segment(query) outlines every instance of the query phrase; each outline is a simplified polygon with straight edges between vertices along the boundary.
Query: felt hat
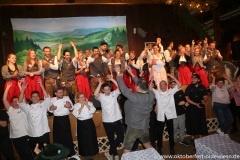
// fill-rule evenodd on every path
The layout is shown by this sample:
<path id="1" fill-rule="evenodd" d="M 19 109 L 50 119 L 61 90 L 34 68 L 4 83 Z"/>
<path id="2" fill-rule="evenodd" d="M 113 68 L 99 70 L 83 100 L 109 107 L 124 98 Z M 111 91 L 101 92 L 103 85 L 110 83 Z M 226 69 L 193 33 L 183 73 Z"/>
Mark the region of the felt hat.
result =
<path id="1" fill-rule="evenodd" d="M 62 145 L 61 144 L 53 143 L 54 144 L 49 144 L 44 148 L 42 152 L 39 153 L 35 159 L 36 160 L 59 160 L 63 158 L 67 157 L 68 153 L 69 155 L 70 150 Z"/>

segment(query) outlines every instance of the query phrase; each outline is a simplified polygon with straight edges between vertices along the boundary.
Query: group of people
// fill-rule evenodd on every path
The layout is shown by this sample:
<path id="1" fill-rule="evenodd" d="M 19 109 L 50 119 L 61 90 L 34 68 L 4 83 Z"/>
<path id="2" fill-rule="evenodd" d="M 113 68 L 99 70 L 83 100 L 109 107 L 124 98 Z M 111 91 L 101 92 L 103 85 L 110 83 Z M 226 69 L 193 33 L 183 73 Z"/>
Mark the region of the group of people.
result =
<path id="1" fill-rule="evenodd" d="M 69 156 L 75 155 L 69 116 L 71 112 L 77 119 L 77 134 L 79 154 L 87 159 L 91 159 L 99 152 L 95 126 L 92 118 L 96 109 L 90 100 L 92 96 L 101 103 L 103 125 L 109 141 L 110 150 L 104 154 L 109 159 L 119 159 L 117 148 L 123 141 L 124 153 L 134 150 L 139 141 L 147 148 L 155 147 L 161 155 L 162 151 L 163 130 L 166 122 L 169 137 L 170 153 L 175 154 L 174 146 L 177 141 L 177 132 L 179 132 L 179 144 L 189 145 L 185 140 L 185 127 L 192 140 L 208 133 L 204 103 L 209 99 L 207 89 L 212 89 L 212 97 L 213 107 L 220 125 L 219 134 L 227 137 L 227 131 L 234 119 L 229 109 L 230 102 L 234 103 L 235 107 L 240 105 L 240 74 L 235 83 L 225 74 L 221 73 L 221 63 L 222 57 L 219 51 L 215 48 L 216 44 L 214 41 L 208 44 L 207 39 L 203 40 L 203 45 L 199 42 L 192 41 L 192 45 L 178 45 L 178 52 L 173 49 L 173 42 L 169 42 L 165 52 L 161 43 L 161 38 L 157 38 L 156 43 L 151 46 L 146 46 L 138 58 L 134 49 L 128 53 L 123 51 L 123 46 L 119 44 L 113 53 L 106 42 L 102 42 L 99 47 L 92 47 L 92 55 L 88 48 L 84 53 L 76 48 L 75 43 L 69 42 L 74 50 L 74 57 L 71 57 L 70 51 L 66 50 L 62 52 L 62 44 L 58 44 L 58 52 L 56 56 L 52 55 L 50 47 L 43 47 L 44 58 L 39 61 L 34 50 L 28 50 L 27 58 L 22 67 L 16 64 L 16 57 L 13 53 L 8 55 L 7 64 L 2 67 L 2 75 L 6 82 L 3 100 L 10 122 L 10 137 L 8 133 L 6 112 L 1 111 L 0 122 L 0 149 L 7 159 L 14 159 L 10 139 L 22 160 L 33 159 L 35 146 L 41 150 L 45 145 L 50 143 L 49 136 L 50 131 L 47 116 L 47 112 L 53 113 L 54 117 L 53 126 L 53 142 L 61 144 L 69 149 Z M 184 94 L 181 89 L 181 85 L 188 85 Z M 225 85 L 224 78 L 229 81 L 229 85 Z M 240 111 L 238 107 L 238 116 Z"/>

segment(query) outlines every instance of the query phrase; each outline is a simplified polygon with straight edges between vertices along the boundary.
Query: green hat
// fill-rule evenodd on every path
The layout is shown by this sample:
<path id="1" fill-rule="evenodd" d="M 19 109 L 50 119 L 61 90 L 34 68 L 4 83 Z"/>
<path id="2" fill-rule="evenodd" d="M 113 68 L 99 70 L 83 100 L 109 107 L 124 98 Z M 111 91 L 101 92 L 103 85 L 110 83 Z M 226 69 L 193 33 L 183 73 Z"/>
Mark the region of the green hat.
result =
<path id="1" fill-rule="evenodd" d="M 59 160 L 63 158 L 66 158 L 67 156 L 70 152 L 70 150 L 62 145 L 61 144 L 53 143 L 54 144 L 49 144 L 44 148 L 42 152 L 41 152 L 36 156 L 35 160 Z"/>

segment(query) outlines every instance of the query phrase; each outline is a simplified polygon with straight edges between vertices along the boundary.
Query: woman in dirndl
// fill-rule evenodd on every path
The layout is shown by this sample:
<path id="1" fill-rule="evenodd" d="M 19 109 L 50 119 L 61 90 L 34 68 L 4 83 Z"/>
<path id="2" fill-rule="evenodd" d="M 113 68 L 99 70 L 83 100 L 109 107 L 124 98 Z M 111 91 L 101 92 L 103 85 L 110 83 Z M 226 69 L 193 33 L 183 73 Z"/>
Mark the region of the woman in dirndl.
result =
<path id="1" fill-rule="evenodd" d="M 130 55 L 129 55 L 130 57 L 128 61 L 127 60 L 127 65 L 131 67 L 133 75 L 134 74 L 137 78 L 139 75 L 139 65 L 137 61 L 136 53 L 133 49 L 131 52 L 130 50 Z M 135 84 L 133 80 L 133 78 L 126 70 L 123 75 L 123 79 L 125 84 L 128 88 L 130 88 L 133 93 L 137 91 L 136 90 Z"/>
<path id="2" fill-rule="evenodd" d="M 89 66 L 86 60 L 83 56 L 83 52 L 81 51 L 80 51 L 78 53 L 78 59 L 74 61 L 75 70 L 76 78 L 76 82 L 78 89 L 79 92 L 83 92 L 86 98 L 89 100 L 91 95 L 91 91 L 89 82 L 87 74 L 89 71 Z"/>
<path id="3" fill-rule="evenodd" d="M 149 82 L 152 78 L 154 80 L 155 84 L 156 84 L 158 89 L 160 89 L 160 82 L 163 80 L 168 83 L 167 75 L 165 67 L 166 61 L 165 55 L 162 52 L 161 54 L 161 50 L 159 46 L 160 45 L 155 44 L 153 46 L 154 53 L 150 59 L 150 66 L 152 67 L 149 78 Z"/>
<path id="4" fill-rule="evenodd" d="M 180 50 L 178 55 L 176 56 L 175 61 L 176 63 L 177 61 L 178 74 L 178 78 L 179 82 L 183 85 L 188 85 L 192 83 L 192 76 L 190 66 L 191 61 L 190 56 L 186 55 L 185 52 L 185 47 L 182 47 Z"/>
<path id="5" fill-rule="evenodd" d="M 115 55 L 111 60 L 111 64 L 113 67 L 111 68 L 114 68 L 116 66 L 120 66 L 121 70 L 119 71 L 122 73 L 124 73 L 125 69 L 125 60 L 122 56 L 121 58 L 121 54 L 119 50 L 116 50 L 114 54 Z M 111 70 L 113 71 L 110 71 L 112 76 L 113 76 L 113 79 L 116 80 L 117 74 L 115 70 Z M 114 84 L 112 84 L 113 90 L 116 90 L 117 88 L 118 87 Z"/>
<path id="6" fill-rule="evenodd" d="M 93 105 L 93 103 L 88 101 L 83 92 L 78 92 L 75 97 L 75 103 L 73 111 L 73 115 L 77 118 L 77 132 L 78 146 L 79 154 L 87 159 L 93 159 L 94 155 L 96 155 L 99 151 L 95 125 L 92 118 L 94 113 L 95 113 L 96 109 Z"/>
<path id="7" fill-rule="evenodd" d="M 5 64 L 2 68 L 2 75 L 4 80 L 6 80 L 5 86 L 4 89 L 5 91 L 7 84 L 7 82 L 11 81 L 12 83 L 12 85 L 10 89 L 9 90 L 7 99 L 10 104 L 13 97 L 19 97 L 20 93 L 20 88 L 19 90 L 18 83 L 19 79 L 22 79 L 24 75 L 23 70 L 21 65 L 17 65 L 16 62 L 16 55 L 11 53 L 7 56 L 7 60 L 6 65 Z"/>
<path id="8" fill-rule="evenodd" d="M 24 61 L 23 69 L 25 76 L 26 74 L 25 80 L 28 84 L 28 85 L 25 91 L 25 95 L 26 99 L 30 100 L 31 98 L 31 93 L 34 91 L 38 91 L 39 93 L 40 98 L 43 99 L 44 97 L 43 92 L 41 88 L 39 83 L 36 82 L 38 81 L 36 80 L 41 79 L 41 81 L 44 85 L 42 75 L 42 65 L 41 61 L 37 58 L 35 50 L 29 49 L 27 53 L 27 57 L 25 63 Z"/>
<path id="9" fill-rule="evenodd" d="M 209 83 L 208 77 L 206 71 L 205 71 L 203 63 L 204 61 L 205 52 L 201 52 L 201 48 L 198 46 L 196 46 L 194 47 L 195 42 L 193 40 L 192 45 L 193 45 L 192 47 L 191 56 L 193 67 L 193 71 L 195 74 L 199 74 L 200 75 L 201 83 L 205 88 L 209 88 L 210 84 Z"/>

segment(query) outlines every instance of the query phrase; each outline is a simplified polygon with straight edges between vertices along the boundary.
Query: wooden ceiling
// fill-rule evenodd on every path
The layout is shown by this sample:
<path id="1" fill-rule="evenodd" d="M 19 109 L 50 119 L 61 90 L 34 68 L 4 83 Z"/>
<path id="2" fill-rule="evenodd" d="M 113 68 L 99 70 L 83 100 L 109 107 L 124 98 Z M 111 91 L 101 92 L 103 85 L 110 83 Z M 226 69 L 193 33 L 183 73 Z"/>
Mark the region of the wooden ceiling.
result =
<path id="1" fill-rule="evenodd" d="M 164 0 L 0 0 L 0 6 L 25 5 L 74 5 L 93 4 L 110 4 L 112 5 L 117 4 L 115 5 L 124 4 L 130 5 L 143 4 L 164 4 Z"/>

